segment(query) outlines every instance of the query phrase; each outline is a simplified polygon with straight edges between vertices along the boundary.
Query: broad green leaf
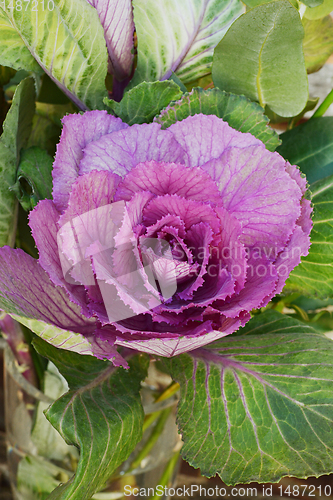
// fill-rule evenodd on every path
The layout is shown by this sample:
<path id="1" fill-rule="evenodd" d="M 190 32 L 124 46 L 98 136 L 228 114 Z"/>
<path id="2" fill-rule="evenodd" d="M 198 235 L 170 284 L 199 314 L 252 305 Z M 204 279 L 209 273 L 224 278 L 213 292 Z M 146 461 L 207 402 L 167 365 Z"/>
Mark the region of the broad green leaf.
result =
<path id="1" fill-rule="evenodd" d="M 268 119 L 264 114 L 263 109 L 257 104 L 251 101 L 244 96 L 240 96 L 215 89 L 204 90 L 200 88 L 195 88 L 188 94 L 184 95 L 180 101 L 173 103 L 162 112 L 154 121 L 161 124 L 163 129 L 168 127 L 177 121 L 181 121 L 187 117 L 200 113 L 209 115 L 214 114 L 226 121 L 231 127 L 242 132 L 249 132 L 264 143 L 268 150 L 274 151 L 280 142 L 277 134 L 268 125 Z"/>
<path id="2" fill-rule="evenodd" d="M 315 20 L 324 17 L 329 14 L 333 11 L 333 0 L 324 0 L 322 4 L 316 7 L 312 8 L 308 7 L 305 11 L 303 18 L 304 17 L 311 20 Z"/>
<path id="3" fill-rule="evenodd" d="M 307 7 L 314 8 L 319 6 L 323 4 L 324 0 L 303 0 L 303 2 Z"/>
<path id="4" fill-rule="evenodd" d="M 21 148 L 25 146 L 30 134 L 35 105 L 34 102 L 35 95 L 34 82 L 32 78 L 27 78 L 20 83 L 16 89 L 11 107 L 3 124 L 3 133 L 0 139 L 0 246 L 14 244 L 16 231 L 18 204 L 15 194 L 9 188 L 16 182 L 16 174 L 19 158 Z"/>
<path id="5" fill-rule="evenodd" d="M 319 70 L 333 52 L 333 19 L 329 16 L 313 21 L 304 18 L 302 21 L 305 32 L 303 47 L 306 68 L 308 73 L 312 73 Z"/>
<path id="6" fill-rule="evenodd" d="M 130 125 L 135 124 L 150 123 L 156 115 L 172 101 L 179 99 L 182 95 L 182 92 L 177 84 L 169 80 L 162 82 L 144 82 L 135 87 L 127 92 L 119 103 L 109 99 L 105 99 L 105 104 L 111 109 L 114 114 Z"/>
<path id="7" fill-rule="evenodd" d="M 0 65 L 7 66 L 19 70 L 23 69 L 29 71 L 33 71 L 38 73 L 42 72 L 42 69 L 34 58 L 25 44 L 19 33 L 15 28 L 12 21 L 7 16 L 3 9 L 3 1 L 0 4 L 0 44 L 1 48 L 0 57 Z"/>
<path id="8" fill-rule="evenodd" d="M 233 21 L 245 10 L 241 0 L 180 0 L 133 0 L 134 18 L 138 40 L 138 59 L 137 68 L 130 86 L 134 86 L 143 81 L 167 80 L 174 71 L 184 84 L 210 73 L 211 69 L 213 50 Z"/>
<path id="9" fill-rule="evenodd" d="M 52 342 L 52 345 L 58 348 L 71 351 L 83 355 L 93 355 L 92 347 L 88 340 L 83 335 L 55 327 L 44 322 L 13 314 L 11 315 L 14 319 L 31 330 L 34 333 L 47 342 Z"/>
<path id="10" fill-rule="evenodd" d="M 281 134 L 282 144 L 277 151 L 291 163 L 299 166 L 302 172 L 306 174 L 307 180 L 311 183 L 329 175 L 333 174 L 333 117 L 321 117 L 311 119 L 291 130 Z"/>
<path id="11" fill-rule="evenodd" d="M 267 104 L 276 113 L 282 116 L 291 117 L 300 113 L 305 106 L 308 98 L 308 84 L 302 48 L 304 30 L 297 10 L 286 0 L 281 0 L 257 6 L 237 19 L 215 49 L 212 72 L 214 84 L 222 90 L 245 95 L 251 99 L 259 102 L 263 108 Z"/>
<path id="12" fill-rule="evenodd" d="M 53 160 L 46 151 L 37 147 L 32 147 L 26 150 L 23 150 L 20 161 L 17 173 L 16 182 L 11 188 L 15 193 L 24 210 L 30 210 L 34 208 L 41 199 L 52 199 L 52 170 Z"/>
<path id="13" fill-rule="evenodd" d="M 39 2 L 24 2 L 24 6 L 21 11 L 16 8 L 10 9 L 10 2 L 4 2 L 0 8 L 1 15 L 7 24 L 11 25 L 15 32 L 11 37 L 19 37 L 23 41 L 27 52 L 31 53 L 42 68 L 73 101 L 81 109 L 98 109 L 103 107 L 103 99 L 107 94 L 105 87 L 105 79 L 107 71 L 107 52 L 104 37 L 104 33 L 96 10 L 85 0 L 72 0 L 68 3 L 64 0 L 54 0 L 50 2 Z M 0 58 L 0 63 L 10 65 L 9 60 L 4 62 Z M 15 7 L 18 0 L 13 0 Z"/>
<path id="14" fill-rule="evenodd" d="M 311 234 L 311 245 L 308 256 L 302 258 L 300 265 L 291 273 L 286 283 L 286 289 L 299 291 L 306 295 L 312 295 L 325 298 L 333 296 L 333 270 L 332 266 L 333 258 L 333 175 L 332 175 L 309 186 L 312 193 L 312 201 L 314 206 L 313 227 Z"/>
<path id="15" fill-rule="evenodd" d="M 250 9 L 262 4 L 270 3 L 273 0 L 245 0 L 243 3 Z M 298 1 L 296 0 L 289 0 L 292 5 L 298 10 Z M 322 0 L 314 0 L 314 2 L 320 1 L 316 4 L 318 5 L 324 1 Z"/>
<path id="16" fill-rule="evenodd" d="M 288 475 L 304 478 L 332 472 L 333 450 L 332 417 L 333 399 L 333 342 L 306 325 L 274 311 L 270 310 L 254 317 L 242 331 L 242 335 L 226 337 L 203 348 L 164 361 L 174 379 L 180 383 L 181 393 L 177 419 L 184 443 L 181 454 L 193 466 L 209 477 L 218 474 L 226 484 L 248 483 L 252 481 L 265 482 L 277 482 L 282 477 Z"/>
<path id="17" fill-rule="evenodd" d="M 78 354 L 59 350 L 37 338 L 34 345 L 39 353 L 49 358 L 56 366 L 68 382 L 70 390 L 50 406 L 45 414 L 48 419 L 68 444 L 72 444 L 80 448 L 80 458 L 75 476 L 67 483 L 54 491 L 49 498 L 63 500 L 89 500 L 98 489 L 102 487 L 111 474 L 130 454 L 141 438 L 144 414 L 140 394 L 140 383 L 146 376 L 148 365 L 148 358 L 140 354 L 129 361 L 130 366 L 128 370 L 113 367 L 110 363 L 101 361 L 93 357 L 83 357 Z"/>
<path id="18" fill-rule="evenodd" d="M 317 106 L 319 99 L 319 97 L 315 98 L 309 98 L 309 99 L 304 109 L 297 116 L 293 117 L 291 121 L 292 121 L 293 124 L 297 124 L 306 112 L 311 111 Z M 282 117 L 271 111 L 268 106 L 266 106 L 265 111 L 266 116 L 269 118 L 270 124 L 281 123 L 285 122 L 288 120 L 284 117 Z"/>

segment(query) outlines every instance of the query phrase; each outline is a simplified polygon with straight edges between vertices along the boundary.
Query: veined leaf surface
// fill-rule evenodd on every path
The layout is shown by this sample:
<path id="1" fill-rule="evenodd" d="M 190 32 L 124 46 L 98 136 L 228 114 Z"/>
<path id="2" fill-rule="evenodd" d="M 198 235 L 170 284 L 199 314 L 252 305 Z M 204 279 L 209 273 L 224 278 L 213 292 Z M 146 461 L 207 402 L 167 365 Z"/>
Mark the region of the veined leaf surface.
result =
<path id="1" fill-rule="evenodd" d="M 31 54 L 17 31 L 6 14 L 1 8 L 2 4 L 0 2 L 0 44 L 1 48 L 0 59 L 0 64 L 2 65 L 11 67 L 17 70 L 23 69 L 28 71 L 41 72 L 43 71 Z"/>
<path id="2" fill-rule="evenodd" d="M 174 378 L 181 384 L 181 397 L 178 409 L 178 422 L 184 443 L 181 455 L 195 467 L 200 467 L 202 473 L 210 477 L 218 473 L 226 484 L 246 483 L 251 481 L 276 482 L 282 477 L 288 475 L 304 478 L 332 472 L 333 448 L 332 424 L 333 416 L 332 370 L 333 366 L 333 342 L 310 327 L 291 318 L 270 310 L 253 318 L 238 336 L 226 337 L 203 348 L 169 359 L 163 360 Z"/>
<path id="3" fill-rule="evenodd" d="M 134 86 L 143 81 L 167 80 L 173 72 L 185 83 L 210 73 L 214 48 L 232 23 L 244 10 L 243 4 L 238 0 L 167 0 L 133 0 L 134 14 L 134 21 L 138 38 L 138 65 L 131 86 Z"/>
<path id="4" fill-rule="evenodd" d="M 9 189 L 16 182 L 16 172 L 19 161 L 21 148 L 25 146 L 28 140 L 30 134 L 35 106 L 35 91 L 33 78 L 23 79 L 16 89 L 11 107 L 7 114 L 6 118 L 3 125 L 3 133 L 0 138 L 0 246 L 7 245 L 13 245 L 15 241 L 17 217 L 18 211 L 18 203 L 14 192 Z"/>
<path id="5" fill-rule="evenodd" d="M 151 122 L 156 115 L 172 101 L 179 99 L 182 95 L 182 91 L 176 83 L 169 81 L 143 82 L 125 93 L 123 99 L 119 102 L 105 98 L 105 104 L 111 109 L 114 114 L 130 125 L 135 124 L 147 123 Z"/>
<path id="6" fill-rule="evenodd" d="M 311 234 L 311 245 L 309 253 L 306 257 L 302 257 L 301 263 L 291 273 L 286 283 L 286 288 L 301 292 L 306 295 L 313 295 L 324 298 L 333 296 L 333 270 L 332 266 L 333 258 L 333 175 L 311 184 L 310 188 L 312 195 L 312 201 L 314 206 L 313 227 Z"/>
<path id="7" fill-rule="evenodd" d="M 130 366 L 129 370 L 114 367 L 107 362 L 100 361 L 93 357 L 81 356 L 75 353 L 59 350 L 37 338 L 34 343 L 39 353 L 51 360 L 67 380 L 70 390 L 51 405 L 44 414 L 68 444 L 72 444 L 80 448 L 80 460 L 74 477 L 54 490 L 48 498 L 52 500 L 89 500 L 94 493 L 104 486 L 105 482 L 119 465 L 126 460 L 141 438 L 144 414 L 140 395 L 141 381 L 146 377 L 149 359 L 142 355 L 136 356 L 129 361 Z"/>
<path id="8" fill-rule="evenodd" d="M 17 55 L 17 48 L 14 43 L 8 47 L 6 54 L 7 60 L 6 64 L 10 66 L 10 58 L 15 62 L 22 55 L 27 70 L 31 60 L 27 55 L 27 51 L 33 56 L 39 64 L 80 109 L 99 109 L 103 107 L 103 99 L 107 94 L 105 87 L 105 79 L 107 71 L 107 52 L 103 29 L 100 23 L 97 12 L 86 0 L 51 0 L 47 2 L 39 2 L 14 0 L 10 2 L 4 2 L 0 4 L 1 19 L 5 18 L 5 36 L 9 26 L 13 27 L 9 34 L 16 44 L 18 37 L 25 43 L 26 51 L 20 44 L 18 48 L 21 52 Z"/>
<path id="9" fill-rule="evenodd" d="M 181 121 L 187 117 L 200 113 L 209 115 L 214 114 L 228 123 L 233 128 L 242 132 L 246 132 L 250 133 L 263 142 L 268 150 L 274 151 L 280 142 L 279 138 L 275 131 L 268 124 L 268 119 L 264 114 L 264 110 L 257 104 L 251 101 L 245 97 L 221 91 L 218 88 L 205 90 L 199 87 L 193 89 L 189 94 L 185 94 L 179 101 L 172 103 L 157 116 L 154 121 L 161 124 L 163 129 L 168 127 L 177 121 Z"/>
<path id="10" fill-rule="evenodd" d="M 263 108 L 267 104 L 271 110 L 282 116 L 287 117 L 295 116 L 301 112 L 308 100 L 308 83 L 304 60 L 302 45 L 304 32 L 299 13 L 287 0 L 281 0 L 259 5 L 237 19 L 214 50 L 214 54 L 212 74 L 214 83 L 219 89 L 239 94 L 243 94 L 259 103 Z"/>

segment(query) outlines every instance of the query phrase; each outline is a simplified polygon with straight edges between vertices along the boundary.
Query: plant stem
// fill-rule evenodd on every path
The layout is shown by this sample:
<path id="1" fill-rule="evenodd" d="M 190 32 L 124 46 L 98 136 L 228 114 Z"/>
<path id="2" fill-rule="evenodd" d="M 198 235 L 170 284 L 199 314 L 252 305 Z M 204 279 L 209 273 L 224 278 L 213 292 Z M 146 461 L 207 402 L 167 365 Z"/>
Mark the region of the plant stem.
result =
<path id="1" fill-rule="evenodd" d="M 178 383 L 176 382 L 172 382 L 158 397 L 155 401 L 155 403 L 157 403 L 165 400 L 169 398 L 175 394 L 179 389 L 180 387 Z"/>
<path id="2" fill-rule="evenodd" d="M 155 444 L 160 435 L 164 428 L 166 422 L 173 408 L 169 407 L 162 411 L 157 422 L 155 427 L 150 435 L 148 440 L 139 453 L 132 463 L 127 473 L 137 468 L 141 462 L 149 453 Z"/>
<path id="3" fill-rule="evenodd" d="M 180 450 L 175 453 L 174 454 L 167 464 L 166 468 L 165 468 L 161 477 L 158 483 L 158 485 L 166 486 L 170 486 L 170 481 L 172 477 L 174 470 L 177 465 L 178 457 L 179 459 Z M 156 494 L 152 497 L 152 500 L 157 500 L 161 496 Z"/>
<path id="4" fill-rule="evenodd" d="M 329 107 L 333 102 L 333 88 L 321 104 L 314 113 L 311 118 L 312 119 L 313 118 L 322 117 Z"/>

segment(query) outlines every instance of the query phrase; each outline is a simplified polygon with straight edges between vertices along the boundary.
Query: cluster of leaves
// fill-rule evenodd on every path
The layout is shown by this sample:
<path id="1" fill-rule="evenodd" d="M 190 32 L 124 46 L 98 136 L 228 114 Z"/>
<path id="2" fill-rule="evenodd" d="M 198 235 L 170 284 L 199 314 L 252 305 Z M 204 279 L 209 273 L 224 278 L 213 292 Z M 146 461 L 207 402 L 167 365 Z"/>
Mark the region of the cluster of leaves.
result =
<path id="1" fill-rule="evenodd" d="M 0 1 L 0 116 L 3 132 L 0 139 L 0 245 L 19 246 L 35 257 L 34 245 L 27 229 L 25 213 L 34 207 L 39 200 L 52 197 L 52 160 L 61 130 L 61 119 L 66 113 L 89 109 L 106 109 L 129 124 L 157 122 L 164 128 L 195 113 L 215 114 L 239 131 L 253 133 L 271 151 L 277 151 L 306 174 L 312 193 L 314 227 L 310 252 L 290 276 L 282 296 L 272 302 L 265 312 L 258 312 L 245 328 L 198 351 L 163 361 L 165 369 L 181 386 L 178 421 L 184 442 L 183 457 L 209 477 L 218 473 L 227 484 L 254 481 L 276 481 L 287 474 L 304 477 L 332 472 L 333 455 L 332 424 L 333 393 L 332 388 L 333 343 L 322 334 L 333 329 L 328 307 L 333 300 L 333 161 L 333 118 L 319 117 L 292 128 L 313 103 L 309 101 L 307 74 L 318 70 L 333 52 L 332 0 L 307 0 L 303 19 L 298 12 L 298 2 L 246 0 L 246 11 L 241 1 L 221 2 L 221 14 L 215 16 L 216 2 L 171 1 L 168 9 L 157 0 L 133 0 L 134 19 L 138 41 L 136 71 L 120 103 L 109 95 L 105 85 L 108 57 L 103 30 L 96 11 L 86 0 L 53 0 L 54 10 L 38 8 L 34 16 L 27 3 L 21 11 Z M 50 406 L 45 415 L 67 443 L 80 449 L 80 458 L 75 476 L 54 490 L 49 499 L 89 500 L 121 462 L 127 459 L 142 434 L 143 412 L 139 394 L 141 381 L 145 377 L 148 360 L 143 356 L 132 357 L 129 370 L 115 369 L 106 362 L 71 352 L 71 333 L 25 318 L 15 318 L 39 335 L 34 344 L 39 353 L 52 361 L 69 383 L 69 391 Z M 279 137 L 268 125 L 269 119 L 289 121 L 289 130 Z M 57 337 L 59 349 L 44 341 Z M 293 312 L 297 320 L 281 312 Z"/>

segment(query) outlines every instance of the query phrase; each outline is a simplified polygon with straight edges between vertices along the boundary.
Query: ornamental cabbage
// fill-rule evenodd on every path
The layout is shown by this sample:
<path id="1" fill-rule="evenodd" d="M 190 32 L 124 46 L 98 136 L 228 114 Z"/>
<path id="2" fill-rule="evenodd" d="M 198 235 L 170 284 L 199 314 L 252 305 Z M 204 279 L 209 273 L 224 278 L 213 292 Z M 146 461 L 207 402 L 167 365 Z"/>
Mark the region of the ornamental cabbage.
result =
<path id="1" fill-rule="evenodd" d="M 130 126 L 103 111 L 92 111 L 84 113 L 63 117 L 63 129 L 53 167 L 53 200 L 41 200 L 30 214 L 30 225 L 39 253 L 38 262 L 19 249 L 13 250 L 7 247 L 0 249 L 0 288 L 7 310 L 82 334 L 89 340 L 96 356 L 113 359 L 115 364 L 125 364 L 115 349 L 120 346 L 167 357 L 195 349 L 234 332 L 250 319 L 250 310 L 264 306 L 281 291 L 290 272 L 308 252 L 310 244 L 311 204 L 305 197 L 306 179 L 277 153 L 267 151 L 262 142 L 250 134 L 237 131 L 214 115 L 195 115 L 175 123 L 165 130 L 157 123 Z"/>

